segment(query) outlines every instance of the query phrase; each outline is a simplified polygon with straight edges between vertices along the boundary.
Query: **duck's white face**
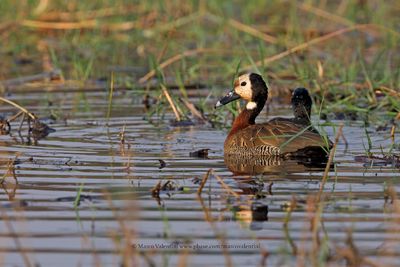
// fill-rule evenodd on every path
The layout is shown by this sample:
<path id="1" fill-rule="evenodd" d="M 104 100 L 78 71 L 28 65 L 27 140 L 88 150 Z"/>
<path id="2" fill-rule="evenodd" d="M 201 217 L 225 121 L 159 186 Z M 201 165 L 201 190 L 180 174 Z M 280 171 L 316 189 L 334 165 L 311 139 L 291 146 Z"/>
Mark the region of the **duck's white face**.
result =
<path id="1" fill-rule="evenodd" d="M 235 80 L 234 85 L 234 89 L 216 103 L 215 107 L 221 106 L 241 98 L 248 101 L 246 108 L 248 110 L 252 110 L 256 108 L 258 104 L 253 99 L 255 96 L 255 94 L 259 94 L 262 99 L 264 95 L 266 101 L 268 94 L 268 89 L 265 84 L 261 76 L 257 74 L 252 74 L 244 74 L 240 76 Z M 258 86 L 258 92 L 254 91 L 254 86 Z M 255 85 L 250 81 L 255 79 Z M 263 102 L 262 102 L 263 107 L 265 102 Z M 260 100 L 264 101 L 264 99 Z"/>
<path id="2" fill-rule="evenodd" d="M 239 76 L 237 80 L 235 81 L 234 86 L 234 90 L 241 98 L 245 100 L 250 101 L 252 100 L 252 87 L 250 79 L 250 74 L 244 74 L 240 76 Z"/>

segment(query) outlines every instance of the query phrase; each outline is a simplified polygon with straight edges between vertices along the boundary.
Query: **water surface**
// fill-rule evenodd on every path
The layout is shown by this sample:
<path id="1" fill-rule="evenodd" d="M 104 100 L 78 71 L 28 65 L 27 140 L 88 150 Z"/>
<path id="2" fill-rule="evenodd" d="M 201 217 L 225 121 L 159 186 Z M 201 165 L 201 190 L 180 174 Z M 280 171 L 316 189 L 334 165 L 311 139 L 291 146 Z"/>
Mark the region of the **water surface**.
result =
<path id="1" fill-rule="evenodd" d="M 262 174 L 234 175 L 224 163 L 223 148 L 226 130 L 203 125 L 184 127 L 171 127 L 169 122 L 173 114 L 169 114 L 159 123 L 146 121 L 141 97 L 125 91 L 115 93 L 111 118 L 107 120 L 107 93 L 94 91 L 83 93 L 78 92 L 11 94 L 9 99 L 20 103 L 39 116 L 48 116 L 52 110 L 66 118 L 52 122 L 47 120 L 56 131 L 35 144 L 29 144 L 16 133 L 19 122 L 14 122 L 12 136 L 0 136 L 2 173 L 6 172 L 8 160 L 18 157 L 15 168 L 18 184 L 8 175 L 1 194 L 0 261 L 6 266 L 23 266 L 27 264 L 43 266 L 116 266 L 126 261 L 126 254 L 131 255 L 134 263 L 143 265 L 173 266 L 186 261 L 189 266 L 224 266 L 230 262 L 235 266 L 256 266 L 265 263 L 269 266 L 294 265 L 312 259 L 306 253 L 315 253 L 315 243 L 310 227 L 314 212 L 312 198 L 318 192 L 324 168 L 295 162 L 272 161 L 274 166 L 265 167 Z M 319 226 L 318 251 L 332 254 L 331 263 L 345 264 L 344 259 L 334 259 L 340 249 L 350 249 L 349 235 L 360 257 L 376 263 L 396 266 L 400 252 L 399 213 L 387 189 L 399 191 L 399 162 L 364 158 L 368 144 L 362 122 L 346 122 L 343 131 L 348 143 L 340 140 L 330 177 L 325 186 L 325 200 Z M 381 148 L 387 152 L 392 143 L 389 130 L 377 133 L 372 126 L 369 131 L 373 146 L 372 151 L 381 155 Z M 200 198 L 196 194 L 200 182 L 209 169 L 213 169 Z M 191 157 L 188 153 L 205 148 L 210 149 L 208 159 Z M 161 180 L 161 185 L 171 181 L 159 195 L 150 192 Z M 333 141 L 337 127 L 326 126 L 325 130 Z M 1 112 L 9 116 L 14 110 L 3 104 Z M 289 108 L 285 106 L 279 108 L 280 114 L 290 114 Z M 124 127 L 125 144 L 120 143 L 120 133 Z M 222 186 L 216 175 L 235 193 L 231 192 Z M 163 160 L 167 166 L 161 168 L 159 160 Z M 297 208 L 290 212 L 294 200 Z M 80 202 L 76 202 L 76 195 L 80 193 Z M 342 122 L 332 121 L 336 126 Z"/>

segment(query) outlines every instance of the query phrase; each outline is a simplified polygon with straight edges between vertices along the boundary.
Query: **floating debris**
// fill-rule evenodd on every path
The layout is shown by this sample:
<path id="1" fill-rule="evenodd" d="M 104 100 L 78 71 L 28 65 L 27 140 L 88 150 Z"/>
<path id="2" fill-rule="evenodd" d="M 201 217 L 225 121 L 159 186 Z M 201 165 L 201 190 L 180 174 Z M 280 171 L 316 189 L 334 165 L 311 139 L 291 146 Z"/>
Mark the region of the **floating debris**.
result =
<path id="1" fill-rule="evenodd" d="M 151 189 L 152 197 L 157 198 L 155 199 L 160 199 L 160 193 L 165 193 L 169 196 L 171 196 L 170 192 L 171 193 L 173 191 L 183 191 L 184 189 L 183 187 L 174 182 L 169 180 L 170 181 L 166 181 L 163 185 L 161 181 L 160 181 Z"/>
<path id="2" fill-rule="evenodd" d="M 363 155 L 355 156 L 354 158 L 355 162 L 365 163 L 363 165 L 364 167 L 377 166 L 387 166 L 389 165 L 398 168 L 400 167 L 400 156 L 398 155 L 393 154 L 391 155 L 376 156 L 374 155 L 365 156 Z"/>
<path id="3" fill-rule="evenodd" d="M 167 165 L 165 161 L 161 159 L 159 159 L 159 163 L 160 163 L 159 169 L 164 169 L 162 168 L 166 167 L 166 165 Z"/>
<path id="4" fill-rule="evenodd" d="M 32 134 L 35 140 L 38 140 L 43 138 L 47 136 L 51 133 L 55 132 L 56 130 L 50 127 L 46 124 L 42 122 L 38 119 L 37 119 L 33 121 L 33 125 L 30 129 L 30 131 Z"/>
<path id="5" fill-rule="evenodd" d="M 154 99 L 156 98 L 150 96 L 149 94 L 145 94 L 143 98 L 142 103 L 147 111 L 148 110 L 154 105 L 157 104 L 157 99 Z"/>
<path id="6" fill-rule="evenodd" d="M 55 199 L 55 201 L 60 202 L 69 202 L 73 203 L 77 202 L 76 205 L 79 206 L 80 206 L 81 202 L 86 201 L 92 203 L 97 199 L 99 198 L 98 196 L 96 197 L 89 195 L 84 194 L 80 194 L 78 199 L 76 196 L 74 196 L 60 197 Z"/>
<path id="7" fill-rule="evenodd" d="M 192 183 L 196 185 L 201 183 L 202 179 L 198 177 L 194 177 L 191 181 L 194 182 Z"/>
<path id="8" fill-rule="evenodd" d="M 290 212 L 294 210 L 298 207 L 297 202 L 295 199 L 291 201 L 286 201 L 282 204 L 281 205 L 281 209 L 287 212 Z"/>
<path id="9" fill-rule="evenodd" d="M 28 137 L 32 133 L 34 140 L 38 140 L 45 137 L 49 134 L 56 131 L 55 130 L 39 120 L 35 115 L 27 110 L 27 109 L 12 101 L 2 97 L 0 97 L 0 101 L 4 102 L 20 110 L 19 112 L 8 119 L 6 119 L 0 116 L 0 134 L 8 134 L 11 132 L 11 128 L 10 123 L 20 117 L 22 117 L 18 130 L 18 133 L 21 134 L 21 130 L 24 122 L 28 122 Z M 31 123 L 34 125 L 31 127 Z"/>
<path id="10" fill-rule="evenodd" d="M 208 151 L 211 149 L 202 149 L 192 152 L 189 153 L 190 157 L 206 158 L 208 158 Z"/>
<path id="11" fill-rule="evenodd" d="M 274 183 L 272 182 L 270 182 L 267 189 L 268 190 L 268 194 L 272 196 L 273 195 L 272 191 L 272 187 Z"/>
<path id="12" fill-rule="evenodd" d="M 161 198 L 160 197 L 161 185 L 161 181 L 160 181 L 151 189 L 152 197 L 153 197 L 157 199 Z"/>
<path id="13" fill-rule="evenodd" d="M 8 135 L 10 133 L 11 129 L 11 128 L 10 124 L 8 120 L 2 116 L 0 116 L 0 135 Z"/>
<path id="14" fill-rule="evenodd" d="M 238 182 L 238 186 L 243 192 L 243 194 L 250 195 L 254 195 L 254 198 L 258 199 L 261 198 L 265 198 L 266 196 L 263 192 L 264 187 L 264 183 L 262 180 L 256 179 L 243 179 Z"/>
<path id="15" fill-rule="evenodd" d="M 13 200 L 9 202 L 2 203 L 0 207 L 4 209 L 19 209 L 24 208 L 29 206 L 29 205 L 28 201 L 24 200 Z"/>
<path id="16" fill-rule="evenodd" d="M 190 120 L 188 119 L 184 119 L 186 120 L 170 120 L 170 125 L 173 127 L 182 127 L 193 126 L 196 124 L 194 123 Z"/>
<path id="17" fill-rule="evenodd" d="M 124 145 L 126 141 L 125 138 L 125 131 L 126 127 L 125 124 L 121 130 L 118 135 L 120 140 L 120 144 L 123 145 Z"/>

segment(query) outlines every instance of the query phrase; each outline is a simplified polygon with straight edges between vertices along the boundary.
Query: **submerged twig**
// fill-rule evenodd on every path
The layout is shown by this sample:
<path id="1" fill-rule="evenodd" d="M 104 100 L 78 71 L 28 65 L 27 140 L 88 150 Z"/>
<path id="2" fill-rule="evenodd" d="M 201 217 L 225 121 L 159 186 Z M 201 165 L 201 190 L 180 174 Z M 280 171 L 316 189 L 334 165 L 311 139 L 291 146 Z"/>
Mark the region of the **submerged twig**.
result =
<path id="1" fill-rule="evenodd" d="M 16 183 L 17 184 L 18 184 L 18 180 L 15 173 L 15 167 L 14 167 L 17 157 L 13 158 L 15 159 L 9 159 L 7 163 L 7 169 L 4 174 L 0 179 L 0 184 L 2 184 L 4 183 L 7 176 L 10 175 L 13 177 Z"/>
<path id="2" fill-rule="evenodd" d="M 26 117 L 26 114 L 24 113 L 22 113 L 22 118 L 19 125 L 17 132 L 20 134 L 21 134 L 21 130 Z"/>

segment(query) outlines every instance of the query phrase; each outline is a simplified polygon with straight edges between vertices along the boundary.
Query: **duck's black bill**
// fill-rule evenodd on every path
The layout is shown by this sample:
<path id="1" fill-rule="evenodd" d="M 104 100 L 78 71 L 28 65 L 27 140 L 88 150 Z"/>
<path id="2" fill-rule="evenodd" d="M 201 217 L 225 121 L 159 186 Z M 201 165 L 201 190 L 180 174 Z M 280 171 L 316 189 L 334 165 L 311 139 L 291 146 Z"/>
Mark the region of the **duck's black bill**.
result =
<path id="1" fill-rule="evenodd" d="M 215 108 L 225 105 L 240 98 L 240 95 L 239 95 L 233 91 L 230 91 L 227 95 L 222 98 L 216 103 Z"/>

